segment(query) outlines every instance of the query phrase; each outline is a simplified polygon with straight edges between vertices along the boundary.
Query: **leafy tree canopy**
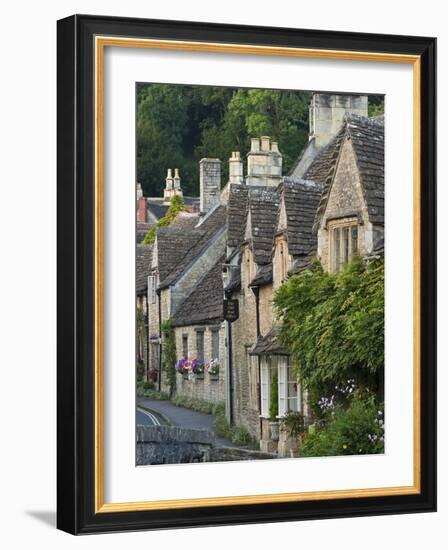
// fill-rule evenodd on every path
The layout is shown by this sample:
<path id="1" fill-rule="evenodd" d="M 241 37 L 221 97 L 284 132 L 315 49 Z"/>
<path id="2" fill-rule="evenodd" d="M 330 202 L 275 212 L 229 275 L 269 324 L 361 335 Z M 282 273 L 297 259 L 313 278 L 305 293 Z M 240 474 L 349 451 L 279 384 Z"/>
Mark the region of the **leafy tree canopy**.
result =
<path id="1" fill-rule="evenodd" d="M 280 339 L 290 352 L 303 382 L 316 396 L 331 395 L 337 385 L 346 385 L 348 380 L 353 380 L 357 387 L 363 386 L 378 391 L 382 386 L 381 382 L 384 369 L 384 262 L 379 260 L 367 263 L 356 257 L 341 273 L 333 274 L 325 272 L 319 263 L 315 263 L 311 269 L 292 277 L 276 291 L 274 301 L 277 315 L 281 320 Z"/>
<path id="2" fill-rule="evenodd" d="M 180 168 L 181 184 L 185 194 L 197 195 L 199 187 L 199 160 L 204 157 L 214 157 L 222 159 L 223 183 L 227 182 L 228 172 L 227 160 L 233 151 L 240 151 L 243 159 L 249 150 L 251 137 L 267 135 L 278 142 L 283 158 L 284 171 L 288 170 L 306 143 L 308 130 L 308 107 L 311 95 L 307 92 L 251 89 L 240 89 L 219 87 L 154 84 L 139 84 L 137 90 L 137 176 L 146 196 L 158 196 L 162 193 L 167 168 Z"/>

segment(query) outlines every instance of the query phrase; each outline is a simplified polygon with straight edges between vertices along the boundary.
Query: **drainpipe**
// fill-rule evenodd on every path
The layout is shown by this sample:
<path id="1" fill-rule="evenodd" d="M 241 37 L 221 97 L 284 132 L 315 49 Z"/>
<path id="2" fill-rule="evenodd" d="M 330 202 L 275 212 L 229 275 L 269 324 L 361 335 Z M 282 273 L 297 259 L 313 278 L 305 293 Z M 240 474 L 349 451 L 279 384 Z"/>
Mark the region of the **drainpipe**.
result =
<path id="1" fill-rule="evenodd" d="M 258 405 L 260 416 L 259 414 L 259 419 L 260 439 L 262 435 L 262 429 L 261 406 L 261 356 L 259 355 L 257 356 L 258 366 L 258 377 L 259 381 L 257 391 L 257 395 Z M 256 331 L 257 341 L 260 336 L 261 332 L 260 327 L 260 322 L 259 299 L 259 287 L 251 287 L 255 297 L 256 313 Z"/>
<path id="2" fill-rule="evenodd" d="M 229 395 L 229 410 L 228 419 L 230 424 L 233 424 L 234 419 L 233 414 L 233 358 L 232 353 L 233 355 L 232 348 L 232 325 L 229 321 L 225 321 L 227 322 L 228 346 L 228 361 Z"/>
<path id="3" fill-rule="evenodd" d="M 162 363 L 162 329 L 161 306 L 161 292 L 158 288 L 156 291 L 158 298 L 158 314 L 159 336 L 159 345 L 158 378 L 158 391 L 161 392 L 161 385 Z"/>
<path id="4" fill-rule="evenodd" d="M 149 304 L 147 295 L 144 296 L 145 302 L 145 313 L 146 311 L 145 319 L 146 337 L 145 335 L 146 355 L 146 381 L 148 381 L 149 367 Z"/>

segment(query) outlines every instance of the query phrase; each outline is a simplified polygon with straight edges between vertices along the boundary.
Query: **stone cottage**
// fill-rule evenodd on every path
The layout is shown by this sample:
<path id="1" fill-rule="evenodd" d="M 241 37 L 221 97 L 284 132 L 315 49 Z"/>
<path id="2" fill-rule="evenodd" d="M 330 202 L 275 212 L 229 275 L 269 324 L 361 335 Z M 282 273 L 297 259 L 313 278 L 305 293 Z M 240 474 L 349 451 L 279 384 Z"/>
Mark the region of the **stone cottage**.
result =
<path id="1" fill-rule="evenodd" d="M 151 250 L 147 292 L 149 369 L 156 369 L 159 389 L 167 390 L 161 366 L 162 356 L 161 324 L 170 318 L 175 334 L 177 357 L 198 358 L 205 364 L 216 359 L 219 366 L 219 377 L 177 375 L 177 394 L 215 401 L 225 401 L 228 420 L 243 427 L 259 440 L 261 449 L 287 456 L 295 451 L 283 424 L 284 415 L 300 413 L 305 421 L 310 417 L 306 391 L 297 379 L 289 357 L 278 341 L 276 321 L 272 304 L 273 293 L 293 274 L 303 271 L 317 257 L 328 271 L 335 272 L 355 254 L 365 256 L 382 255 L 384 243 L 384 126 L 382 121 L 367 117 L 367 96 L 314 93 L 311 101 L 309 140 L 288 175 L 282 173 L 282 156 L 277 144 L 266 136 L 252 139 L 245 174 L 240 153 L 233 152 L 229 161 L 229 182 L 221 189 L 221 167 L 219 159 L 202 159 L 200 163 L 200 184 L 199 211 L 181 214 L 173 224 L 159 230 Z M 231 320 L 224 319 L 223 300 L 238 304 L 239 317 Z M 269 418 L 273 380 L 277 380 L 278 398 L 276 419 Z M 174 179 L 169 192 L 179 192 Z"/>

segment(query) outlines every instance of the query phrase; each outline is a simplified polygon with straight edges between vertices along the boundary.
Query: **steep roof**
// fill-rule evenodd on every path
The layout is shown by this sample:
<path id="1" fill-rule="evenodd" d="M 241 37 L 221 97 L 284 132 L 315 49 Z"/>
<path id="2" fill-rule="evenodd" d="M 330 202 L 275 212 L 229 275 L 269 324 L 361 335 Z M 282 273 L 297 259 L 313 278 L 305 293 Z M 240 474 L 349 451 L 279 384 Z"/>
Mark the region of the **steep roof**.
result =
<path id="1" fill-rule="evenodd" d="M 253 348 L 249 353 L 251 355 L 289 355 L 286 349 L 283 347 L 278 338 L 277 328 L 275 326 L 264 336 L 259 336 Z"/>
<path id="2" fill-rule="evenodd" d="M 176 231 L 180 231 L 184 234 L 178 242 L 176 236 L 170 246 L 176 247 L 176 251 L 172 255 L 173 261 L 168 272 L 160 276 L 160 281 L 159 288 L 165 288 L 173 284 L 188 267 L 191 263 L 195 261 L 209 245 L 212 239 L 225 228 L 226 220 L 226 206 L 220 205 L 205 217 L 203 222 L 193 227 L 181 226 L 172 226 Z M 165 248 L 159 251 L 159 263 L 165 254 Z"/>
<path id="3" fill-rule="evenodd" d="M 305 174 L 305 178 L 323 183 L 324 187 L 317 213 L 314 229 L 317 230 L 325 210 L 332 184 L 343 139 L 351 139 L 355 155 L 364 196 L 370 220 L 373 224 L 384 225 L 384 120 L 375 118 L 364 117 L 352 114 L 347 114 L 342 129 L 333 139 L 317 156 Z"/>
<path id="4" fill-rule="evenodd" d="M 161 227 L 157 232 L 157 262 L 159 274 L 159 278 L 162 282 L 179 264 L 190 249 L 195 243 L 195 237 L 192 231 L 186 231 L 184 227 L 172 225 L 174 226 Z"/>
<path id="5" fill-rule="evenodd" d="M 249 192 L 248 208 L 249 214 L 247 224 L 250 218 L 250 241 L 255 263 L 261 265 L 270 263 L 279 202 L 279 195 L 276 187 L 258 187 L 253 186 L 248 188 Z"/>
<path id="6" fill-rule="evenodd" d="M 183 326 L 207 323 L 220 323 L 223 319 L 223 296 L 222 273 L 222 265 L 224 258 L 223 256 L 202 279 L 193 291 L 180 305 L 172 319 L 173 326 Z"/>
<path id="7" fill-rule="evenodd" d="M 227 237 L 227 245 L 230 247 L 239 247 L 244 238 L 244 232 L 248 203 L 248 186 L 237 184 L 231 184 L 229 187 L 229 193 L 227 209 L 227 224 L 228 228 Z"/>
<path id="8" fill-rule="evenodd" d="M 292 176 L 285 177 L 280 189 L 280 194 L 285 205 L 286 221 L 286 225 L 285 229 L 288 243 L 288 252 L 293 256 L 306 255 L 316 246 L 317 242 L 316 236 L 312 231 L 317 209 L 319 205 L 323 187 L 321 183 L 303 179 Z"/>
<path id="9" fill-rule="evenodd" d="M 147 288 L 147 278 L 150 272 L 152 259 L 152 252 L 153 248 L 152 245 L 148 245 L 138 244 L 136 248 L 136 291 L 137 295 L 143 294 Z"/>
<path id="10" fill-rule="evenodd" d="M 166 205 L 154 203 L 147 201 L 147 210 L 157 219 L 159 219 L 164 216 L 168 209 L 168 206 Z"/>
<path id="11" fill-rule="evenodd" d="M 266 285 L 273 281 L 273 269 L 272 262 L 269 263 L 263 265 L 258 268 L 255 276 L 251 282 L 249 286 L 252 287 L 257 287 Z"/>

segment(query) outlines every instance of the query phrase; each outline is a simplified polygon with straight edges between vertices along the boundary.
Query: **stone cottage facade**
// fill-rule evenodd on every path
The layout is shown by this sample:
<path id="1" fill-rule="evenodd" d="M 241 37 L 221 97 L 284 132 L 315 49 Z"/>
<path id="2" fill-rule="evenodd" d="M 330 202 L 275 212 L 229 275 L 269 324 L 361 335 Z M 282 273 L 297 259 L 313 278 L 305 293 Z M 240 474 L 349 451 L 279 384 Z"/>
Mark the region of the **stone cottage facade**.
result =
<path id="1" fill-rule="evenodd" d="M 306 390 L 301 386 L 287 352 L 277 340 L 277 322 L 272 304 L 273 293 L 292 275 L 304 271 L 317 256 L 325 270 L 336 272 L 355 255 L 383 254 L 384 240 L 384 126 L 382 121 L 367 117 L 367 96 L 325 94 L 315 93 L 311 101 L 309 141 L 288 175 L 282 173 L 282 156 L 277 144 L 266 136 L 252 139 L 245 174 L 240 153 L 233 152 L 229 161 L 229 182 L 221 189 L 221 162 L 217 159 L 203 159 L 200 164 L 200 185 L 199 212 L 180 215 L 173 225 L 159 230 L 151 252 L 151 265 L 148 271 L 148 346 L 149 368 L 158 370 L 159 389 L 166 389 L 161 363 L 161 323 L 169 319 L 174 329 L 177 357 L 200 358 L 204 364 L 216 359 L 219 364 L 219 377 L 177 375 L 176 393 L 215 402 L 224 400 L 228 420 L 244 428 L 259 441 L 262 450 L 289 457 L 296 451 L 283 425 L 283 420 L 287 414 L 300 414 L 306 422 L 310 417 Z M 239 317 L 232 321 L 224 319 L 223 300 L 238 304 Z M 271 418 L 270 404 L 273 380 L 278 384 L 277 418 Z"/>

